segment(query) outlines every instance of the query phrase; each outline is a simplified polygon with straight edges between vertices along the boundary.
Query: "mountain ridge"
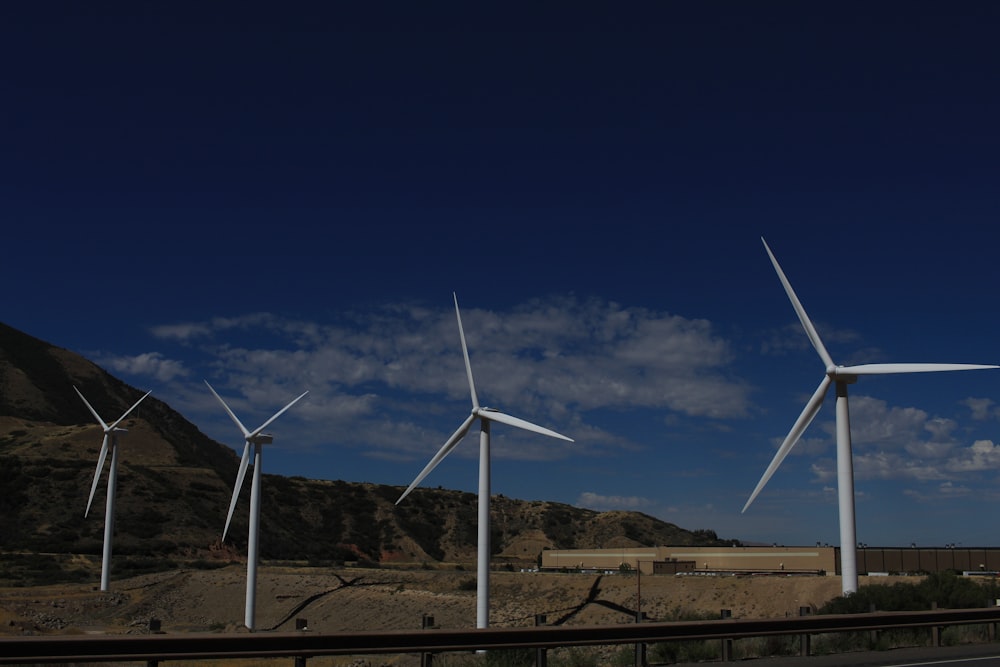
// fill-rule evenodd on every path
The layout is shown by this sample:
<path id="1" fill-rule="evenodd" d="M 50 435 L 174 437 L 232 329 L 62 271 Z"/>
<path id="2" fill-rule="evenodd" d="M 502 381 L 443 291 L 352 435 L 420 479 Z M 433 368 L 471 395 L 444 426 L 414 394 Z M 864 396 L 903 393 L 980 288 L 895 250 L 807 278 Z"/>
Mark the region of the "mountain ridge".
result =
<path id="1" fill-rule="evenodd" d="M 99 555 L 103 538 L 104 473 L 88 519 L 82 517 L 103 435 L 72 387 L 76 385 L 102 415 L 120 415 L 143 394 L 83 357 L 0 323 L 0 485 L 5 491 L 0 500 L 0 551 Z M 262 487 L 261 558 L 324 562 L 364 561 L 372 563 L 469 564 L 475 560 L 477 515 L 475 493 L 422 487 L 399 506 L 394 505 L 403 487 L 371 483 L 289 477 L 265 473 Z M 122 423 L 129 430 L 120 458 L 114 552 L 117 557 L 234 560 L 246 552 L 246 512 L 237 511 L 225 544 L 220 537 L 239 461 L 234 450 L 210 438 L 153 394 Z M 496 495 L 491 500 L 493 563 L 524 566 L 536 563 L 543 549 L 649 546 L 668 544 L 733 544 L 709 530 L 690 531 L 638 512 L 600 512 L 547 501 L 523 501 Z M 245 484 L 239 506 L 245 508 L 250 486 Z"/>

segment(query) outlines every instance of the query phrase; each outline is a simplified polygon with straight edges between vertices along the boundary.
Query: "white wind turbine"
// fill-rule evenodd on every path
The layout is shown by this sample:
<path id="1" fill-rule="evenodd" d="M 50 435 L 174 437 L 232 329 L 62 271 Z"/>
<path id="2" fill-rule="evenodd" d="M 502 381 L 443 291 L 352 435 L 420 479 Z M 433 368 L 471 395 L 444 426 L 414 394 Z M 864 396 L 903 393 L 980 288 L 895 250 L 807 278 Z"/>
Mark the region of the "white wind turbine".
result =
<path id="1" fill-rule="evenodd" d="M 480 421 L 480 435 L 478 513 L 477 578 L 477 628 L 486 628 L 489 624 L 489 572 L 490 552 L 490 423 L 494 421 L 555 438 L 574 442 L 569 437 L 479 404 L 474 384 L 470 361 L 456 295 L 453 293 L 460 337 L 472 402 L 471 414 L 446 442 L 396 502 L 397 505 L 437 466 L 468 432 L 476 418 Z"/>
<path id="2" fill-rule="evenodd" d="M 106 424 L 75 385 L 75 390 L 104 431 L 103 441 L 84 517 L 88 516 L 109 449 L 112 454 L 108 479 L 102 562 L 101 591 L 109 591 L 111 557 L 114 526 L 118 463 L 118 435 L 126 433 L 128 429 L 117 427 L 151 392 L 147 392 L 116 420 L 110 424 Z"/>
<path id="3" fill-rule="evenodd" d="M 786 437 L 742 510 L 746 511 L 817 414 L 831 384 L 836 384 L 836 422 L 837 460 L 842 588 L 844 594 L 856 592 L 858 588 L 853 468 L 847 385 L 855 383 L 859 376 L 906 373 L 991 369 L 1000 368 L 995 365 L 924 363 L 865 364 L 852 366 L 837 366 L 832 360 L 789 282 L 770 249 L 762 237 L 766 251 L 810 341 L 825 365 L 825 375 Z"/>
<path id="4" fill-rule="evenodd" d="M 258 561 L 262 445 L 273 443 L 273 436 L 261 432 L 288 409 L 306 395 L 308 391 L 302 393 L 253 431 L 249 431 L 209 383 L 205 381 L 212 394 L 216 397 L 232 420 L 243 434 L 245 445 L 223 534 L 225 540 L 246 473 L 252 444 L 254 455 L 254 468 L 251 486 L 248 546 L 247 579 L 245 605 L 245 626 L 252 631 L 255 627 L 256 578 Z"/>

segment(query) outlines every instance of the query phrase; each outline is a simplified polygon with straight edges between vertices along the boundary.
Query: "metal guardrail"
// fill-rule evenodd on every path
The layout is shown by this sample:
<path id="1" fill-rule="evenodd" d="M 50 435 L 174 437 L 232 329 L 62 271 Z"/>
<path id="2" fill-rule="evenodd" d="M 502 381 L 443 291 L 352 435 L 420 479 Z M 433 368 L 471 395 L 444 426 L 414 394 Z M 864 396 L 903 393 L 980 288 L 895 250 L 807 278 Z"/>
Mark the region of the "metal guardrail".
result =
<path id="1" fill-rule="evenodd" d="M 900 628 L 939 627 L 952 625 L 1000 623 L 1000 608 L 991 608 L 791 617 L 779 619 L 745 619 L 590 626 L 554 626 L 468 630 L 437 629 L 404 631 L 335 633 L 320 634 L 311 632 L 222 634 L 200 633 L 141 635 L 37 636 L 0 638 L 0 664 L 19 664 L 116 661 L 142 661 L 274 657 L 304 658 L 321 656 L 474 651 L 489 649 L 537 648 L 739 638 L 780 635 L 801 635 Z"/>

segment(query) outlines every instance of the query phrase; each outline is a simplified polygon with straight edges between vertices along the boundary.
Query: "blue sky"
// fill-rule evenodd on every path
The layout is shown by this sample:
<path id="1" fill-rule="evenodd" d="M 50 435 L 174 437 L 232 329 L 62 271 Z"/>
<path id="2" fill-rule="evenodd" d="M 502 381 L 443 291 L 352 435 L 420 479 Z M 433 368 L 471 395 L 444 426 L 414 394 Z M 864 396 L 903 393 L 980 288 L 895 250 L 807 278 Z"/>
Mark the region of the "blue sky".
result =
<path id="1" fill-rule="evenodd" d="M 960 13 L 941 3 L 647 3 L 594 9 L 571 4 L 418 7 L 394 2 L 359 12 L 321 3 L 286 6 L 225 3 L 162 6 L 110 3 L 35 3 L 0 9 L 4 130 L 1 155 L 3 322 L 88 357 L 136 387 L 168 402 L 211 437 L 241 449 L 239 435 L 202 382 L 207 379 L 252 428 L 305 389 L 310 395 L 275 422 L 264 472 L 406 486 L 469 413 L 469 399 L 451 298 L 458 293 L 480 402 L 567 434 L 574 444 L 495 427 L 493 493 L 607 509 L 631 509 L 735 539 L 805 545 L 838 541 L 832 399 L 746 514 L 739 511 L 824 373 L 759 242 L 766 237 L 836 362 L 999 362 L 996 262 L 1000 135 L 995 39 L 1000 10 L 988 3 L 963 4 Z M 1000 447 L 1000 371 L 865 378 L 851 388 L 859 539 L 870 544 L 996 545 Z M 423 484 L 475 490 L 477 442 L 471 434 Z"/>

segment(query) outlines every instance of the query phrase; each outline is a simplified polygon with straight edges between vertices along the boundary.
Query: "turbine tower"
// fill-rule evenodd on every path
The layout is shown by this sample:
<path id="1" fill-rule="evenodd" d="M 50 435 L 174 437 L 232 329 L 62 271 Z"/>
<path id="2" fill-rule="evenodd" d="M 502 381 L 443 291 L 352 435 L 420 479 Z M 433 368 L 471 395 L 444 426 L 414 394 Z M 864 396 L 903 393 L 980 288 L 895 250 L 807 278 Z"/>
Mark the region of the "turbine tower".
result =
<path id="1" fill-rule="evenodd" d="M 857 592 L 858 586 L 853 468 L 847 386 L 856 382 L 859 376 L 907 373 L 991 369 L 1000 368 L 995 365 L 922 363 L 865 364 L 852 366 L 839 366 L 834 363 L 771 250 L 762 237 L 763 244 L 772 264 L 812 345 L 825 365 L 825 375 L 776 453 L 742 510 L 746 511 L 817 414 L 831 384 L 836 386 L 836 431 L 842 589 L 844 594 Z"/>
<path id="2" fill-rule="evenodd" d="M 75 385 L 74 389 L 102 428 L 104 433 L 103 441 L 85 513 L 85 519 L 88 515 L 109 449 L 112 454 L 108 479 L 102 562 L 101 591 L 109 591 L 110 571 L 115 512 L 115 501 L 117 482 L 118 460 L 118 436 L 127 432 L 127 429 L 117 426 L 152 392 L 147 392 L 116 420 L 110 424 L 106 424 Z"/>
<path id="3" fill-rule="evenodd" d="M 252 445 L 254 457 L 254 468 L 251 486 L 248 546 L 247 579 L 245 605 L 245 626 L 252 631 L 255 627 L 256 579 L 258 560 L 262 445 L 273 443 L 273 436 L 261 432 L 293 405 L 306 395 L 308 391 L 302 393 L 253 431 L 248 431 L 225 402 L 206 380 L 205 383 L 243 434 L 245 444 L 231 501 L 222 539 L 225 540 L 246 473 Z"/>
<path id="4" fill-rule="evenodd" d="M 477 628 L 486 628 L 489 624 L 489 584 L 490 538 L 490 422 L 498 422 L 551 437 L 573 442 L 572 439 L 553 431 L 484 406 L 480 406 L 474 384 L 470 361 L 456 295 L 453 293 L 456 315 L 472 403 L 471 413 L 396 501 L 397 505 L 441 462 L 469 431 L 474 421 L 479 420 L 480 424 L 479 480 L 478 499 L 477 591 Z"/>

